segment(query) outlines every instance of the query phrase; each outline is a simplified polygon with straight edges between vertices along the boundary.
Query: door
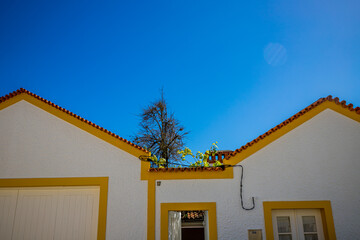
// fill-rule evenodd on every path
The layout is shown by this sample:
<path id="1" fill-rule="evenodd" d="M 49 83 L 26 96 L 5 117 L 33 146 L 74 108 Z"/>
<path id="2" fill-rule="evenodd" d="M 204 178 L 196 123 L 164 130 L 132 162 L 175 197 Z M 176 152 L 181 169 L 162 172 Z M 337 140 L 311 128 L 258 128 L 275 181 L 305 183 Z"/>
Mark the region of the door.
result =
<path id="1" fill-rule="evenodd" d="M 319 209 L 288 209 L 284 210 L 273 210 L 272 215 L 274 238 L 276 240 L 324 240 L 323 226 L 321 217 L 321 213 Z"/>
<path id="2" fill-rule="evenodd" d="M 208 227 L 208 215 L 207 211 L 197 210 L 189 211 L 169 211 L 168 214 L 169 223 L 168 224 L 168 240 L 209 240 Z"/>
<path id="3" fill-rule="evenodd" d="M 5 240 L 11 240 L 13 227 L 14 218 L 15 216 L 16 202 L 18 194 L 18 190 L 8 189 L 3 189 L 5 190 L 0 190 L 0 239 Z"/>
<path id="4" fill-rule="evenodd" d="M 50 239 L 59 240 L 64 239 L 69 240 L 74 239 L 89 239 L 93 240 L 97 239 L 98 212 L 99 210 L 99 187 L 60 187 L 44 188 L 39 187 L 37 188 L 18 188 L 0 189 L 0 239 L 9 240 L 15 240 L 19 239 L 26 240 L 45 240 Z"/>

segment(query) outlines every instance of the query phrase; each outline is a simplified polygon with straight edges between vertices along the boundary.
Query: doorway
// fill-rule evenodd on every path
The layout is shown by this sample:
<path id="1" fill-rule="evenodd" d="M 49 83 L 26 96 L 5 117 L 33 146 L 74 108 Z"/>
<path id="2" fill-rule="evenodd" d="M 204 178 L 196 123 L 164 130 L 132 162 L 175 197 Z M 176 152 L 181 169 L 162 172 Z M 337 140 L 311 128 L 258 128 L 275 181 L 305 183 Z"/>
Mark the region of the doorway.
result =
<path id="1" fill-rule="evenodd" d="M 169 211 L 169 239 L 174 240 L 208 240 L 208 236 L 207 211 L 201 210 L 189 210 L 185 211 Z"/>

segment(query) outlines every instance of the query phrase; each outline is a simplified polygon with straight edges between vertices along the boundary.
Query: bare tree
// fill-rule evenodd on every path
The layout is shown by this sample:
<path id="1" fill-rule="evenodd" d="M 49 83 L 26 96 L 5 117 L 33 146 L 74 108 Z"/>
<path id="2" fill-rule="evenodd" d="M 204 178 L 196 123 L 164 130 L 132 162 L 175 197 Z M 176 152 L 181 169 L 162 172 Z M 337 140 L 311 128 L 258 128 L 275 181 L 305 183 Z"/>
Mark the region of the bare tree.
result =
<path id="1" fill-rule="evenodd" d="M 169 162 L 176 162 L 181 160 L 181 156 L 176 152 L 183 149 L 184 145 L 184 137 L 188 134 L 180 124 L 178 120 L 175 118 L 173 113 L 169 113 L 163 91 L 161 91 L 161 98 L 142 110 L 142 113 L 140 114 L 141 120 L 139 124 L 139 131 L 137 135 L 133 137 L 133 142 L 147 149 L 159 159 L 162 158 L 166 160 L 165 166 L 168 167 Z"/>

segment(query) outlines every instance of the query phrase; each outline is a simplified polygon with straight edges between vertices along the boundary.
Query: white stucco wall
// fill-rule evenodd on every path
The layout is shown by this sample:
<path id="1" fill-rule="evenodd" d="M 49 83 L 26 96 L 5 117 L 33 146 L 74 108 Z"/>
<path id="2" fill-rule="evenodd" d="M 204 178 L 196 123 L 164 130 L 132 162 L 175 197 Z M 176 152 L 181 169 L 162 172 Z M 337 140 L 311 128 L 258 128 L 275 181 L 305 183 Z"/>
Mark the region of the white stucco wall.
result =
<path id="1" fill-rule="evenodd" d="M 140 162 L 137 158 L 118 148 L 40 109 L 25 101 L 21 101 L 0 111 L 0 178 L 29 178 L 52 177 L 109 177 L 108 207 L 107 216 L 107 239 L 146 239 L 147 191 L 147 181 L 140 181 Z"/>
<path id="2" fill-rule="evenodd" d="M 265 236 L 263 210 L 263 201 L 291 201 L 314 200 L 330 200 L 332 207 L 337 238 L 343 240 L 352 239 L 360 234 L 360 193 L 359 189 L 360 183 L 360 123 L 328 109 L 306 122 L 241 162 L 244 167 L 243 193 L 245 205 L 250 206 L 250 197 L 256 197 L 256 209 L 249 211 L 242 210 L 240 203 L 239 168 L 234 169 L 235 179 L 221 180 L 162 180 L 161 186 L 156 187 L 156 239 L 160 239 L 160 203 L 171 202 L 217 202 L 217 217 L 218 239 L 247 239 L 247 229 L 262 229 Z"/>

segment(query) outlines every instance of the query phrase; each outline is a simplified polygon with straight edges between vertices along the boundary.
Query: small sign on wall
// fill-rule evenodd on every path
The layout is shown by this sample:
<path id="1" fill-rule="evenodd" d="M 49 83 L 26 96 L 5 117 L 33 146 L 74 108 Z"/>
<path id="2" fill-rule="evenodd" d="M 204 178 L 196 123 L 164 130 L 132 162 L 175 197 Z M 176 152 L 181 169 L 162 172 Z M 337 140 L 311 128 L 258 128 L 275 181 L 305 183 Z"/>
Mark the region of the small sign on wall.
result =
<path id="1" fill-rule="evenodd" d="M 248 240 L 262 240 L 262 229 L 249 229 L 248 232 Z"/>

